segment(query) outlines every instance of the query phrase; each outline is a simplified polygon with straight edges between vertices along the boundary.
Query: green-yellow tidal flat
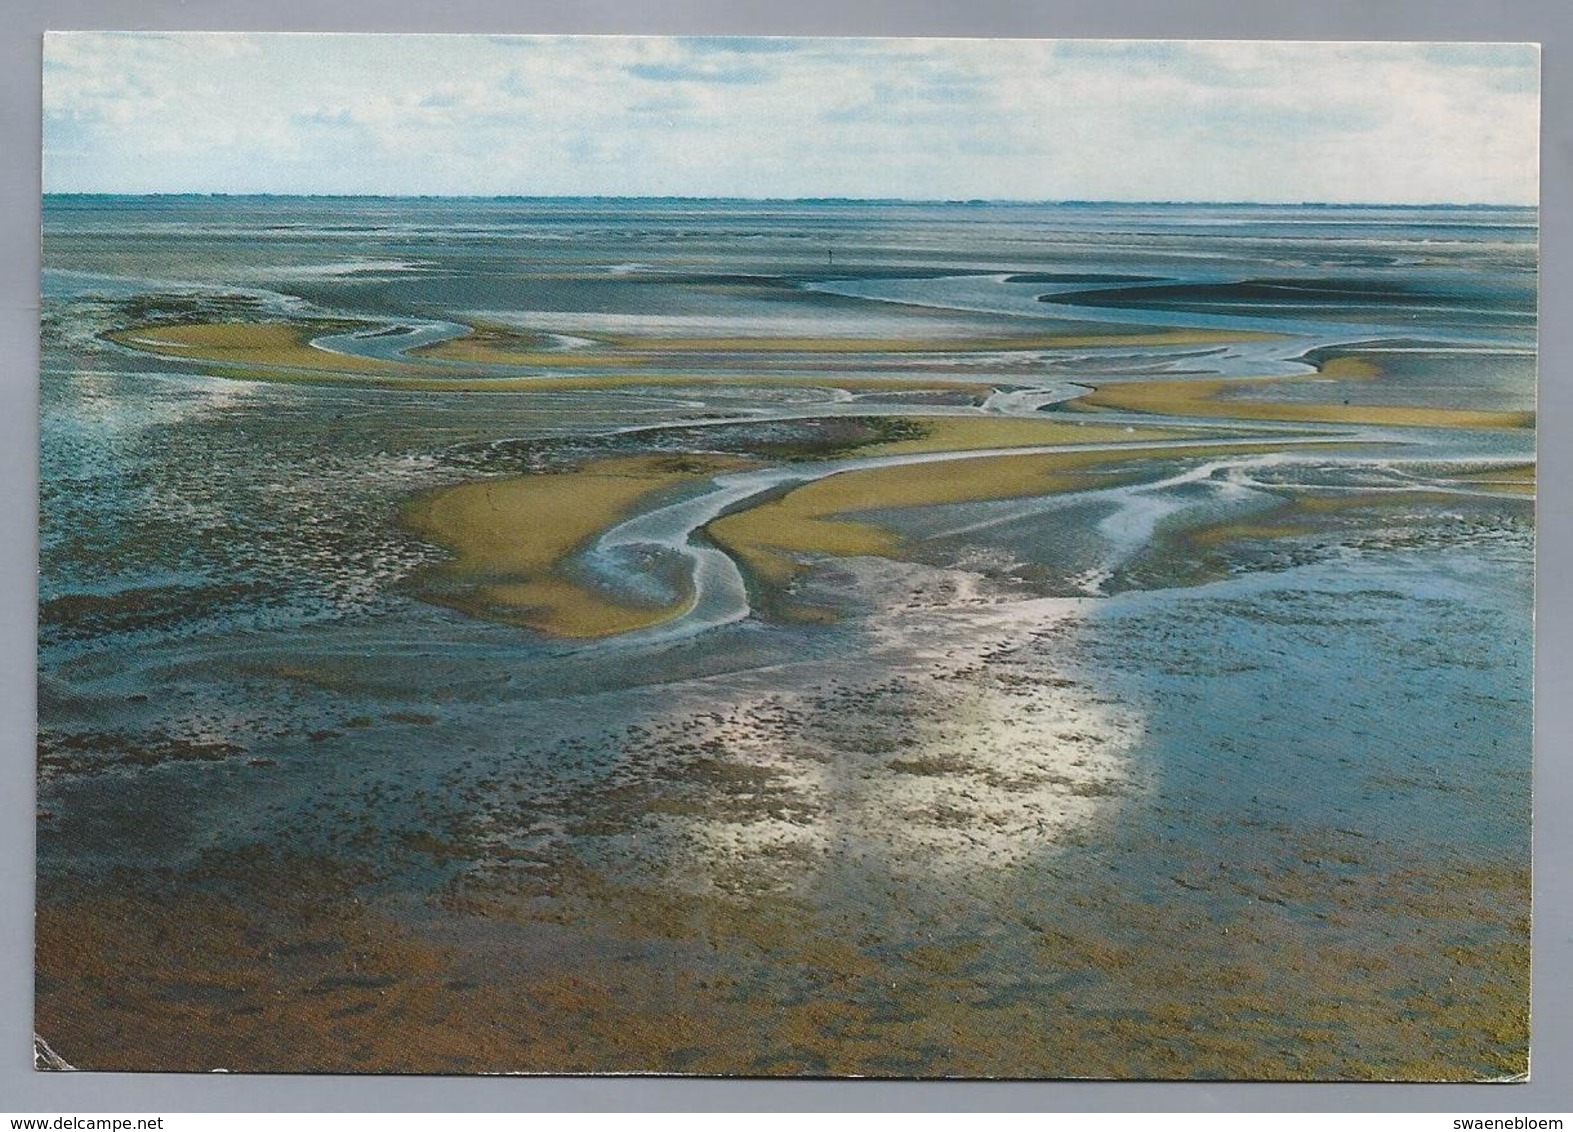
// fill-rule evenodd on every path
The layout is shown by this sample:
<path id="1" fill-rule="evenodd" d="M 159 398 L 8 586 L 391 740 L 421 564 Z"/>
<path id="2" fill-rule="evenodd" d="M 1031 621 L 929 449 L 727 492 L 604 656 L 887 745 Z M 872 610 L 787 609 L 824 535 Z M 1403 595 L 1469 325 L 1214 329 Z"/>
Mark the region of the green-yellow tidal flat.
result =
<path id="1" fill-rule="evenodd" d="M 474 482 L 435 491 L 408 504 L 404 519 L 414 531 L 452 551 L 453 560 L 435 569 L 422 588 L 429 596 L 458 609 L 562 637 L 603 637 L 658 623 L 676 614 L 677 606 L 634 605 L 566 577 L 560 569 L 565 558 L 647 496 L 696 478 L 741 466 L 739 461 L 717 458 L 630 457 L 598 461 L 576 471 Z"/>
<path id="2" fill-rule="evenodd" d="M 1092 482 L 1091 473 L 1107 465 L 1130 465 L 1122 472 L 1101 476 L 1098 482 L 1109 486 L 1141 477 L 1139 462 L 1169 456 L 1199 459 L 1232 453 L 1271 451 L 1273 445 L 1170 448 L 1133 446 L 1125 448 L 1056 453 L 988 456 L 850 471 L 820 479 L 772 500 L 712 521 L 706 529 L 710 536 L 741 559 L 760 580 L 775 586 L 787 585 L 801 569 L 797 555 L 903 555 L 900 538 L 874 521 L 846 517 L 868 511 L 1053 494 L 1082 489 Z M 1141 440 L 1141 435 L 1122 434 L 1122 440 Z"/>
<path id="3" fill-rule="evenodd" d="M 1168 416 L 1249 420 L 1451 428 L 1532 428 L 1536 417 L 1529 411 L 1480 410 L 1428 406 L 1310 403 L 1271 400 L 1271 386 L 1278 378 L 1263 378 L 1253 381 L 1202 379 L 1143 381 L 1104 385 L 1075 402 L 1081 406 L 1118 409 Z M 1247 384 L 1262 390 L 1261 400 L 1223 399 L 1218 394 Z"/>

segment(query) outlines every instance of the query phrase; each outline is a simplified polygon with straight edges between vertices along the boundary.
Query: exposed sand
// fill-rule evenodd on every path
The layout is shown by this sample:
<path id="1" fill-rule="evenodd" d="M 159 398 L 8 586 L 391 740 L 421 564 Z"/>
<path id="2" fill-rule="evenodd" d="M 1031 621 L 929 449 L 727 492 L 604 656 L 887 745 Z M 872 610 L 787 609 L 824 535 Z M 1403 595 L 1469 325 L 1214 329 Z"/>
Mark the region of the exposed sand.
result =
<path id="1" fill-rule="evenodd" d="M 1225 454 L 1275 450 L 1270 446 L 1198 447 L 1179 449 L 1145 447 L 1077 452 L 980 457 L 846 472 L 809 483 L 778 498 L 712 521 L 705 530 L 719 545 L 739 558 L 759 579 L 776 586 L 787 585 L 800 570 L 797 554 L 901 556 L 902 546 L 897 535 L 871 522 L 840 516 L 875 510 L 1042 495 L 1083 489 L 1090 481 L 1087 472 L 1102 465 L 1177 455 L 1199 458 Z M 1106 486 L 1123 481 L 1105 474 L 1096 481 Z"/>
<path id="2" fill-rule="evenodd" d="M 330 863 L 261 855 L 235 865 L 244 898 L 150 886 L 77 889 L 38 908 L 38 1028 L 61 1058 L 86 1071 L 431 1072 L 640 1072 L 1263 1079 L 1468 1080 L 1527 1071 L 1529 962 L 1527 919 L 1514 931 L 1461 945 L 1457 925 L 1504 922 L 1527 907 L 1528 870 L 1387 860 L 1373 847 L 1347 840 L 1306 846 L 1306 858 L 1353 850 L 1369 856 L 1375 884 L 1345 885 L 1310 863 L 1251 877 L 1261 899 L 1221 902 L 1212 918 L 1112 888 L 1097 890 L 1098 914 L 1072 904 L 1055 920 L 1006 914 L 994 932 L 963 938 L 945 922 L 928 924 L 926 941 L 896 948 L 862 925 L 821 916 L 794 901 L 622 890 L 581 869 L 534 921 L 495 899 L 452 910 L 446 935 L 423 934 L 352 892 Z M 1354 931 L 1300 928 L 1283 907 L 1311 902 L 1339 921 L 1407 914 L 1403 955 L 1391 955 Z M 978 993 L 1003 933 L 1032 938 L 1023 994 Z M 801 983 L 801 994 L 771 996 L 753 988 L 764 974 Z M 550 922 L 578 893 L 596 910 L 566 927 Z M 667 956 L 660 972 L 626 958 L 635 942 Z M 1195 867 L 1185 879 L 1215 885 L 1219 879 Z"/>
<path id="3" fill-rule="evenodd" d="M 348 327 L 282 322 L 239 322 L 162 325 L 111 331 L 105 336 L 121 345 L 161 355 L 198 360 L 248 365 L 271 365 L 328 370 L 399 371 L 398 363 L 316 349 L 309 344 L 312 338 Z"/>
<path id="4" fill-rule="evenodd" d="M 454 552 L 454 560 L 437 569 L 422 587 L 422 595 L 464 611 L 563 637 L 603 637 L 651 625 L 676 615 L 680 607 L 632 604 L 564 577 L 559 571 L 565 557 L 653 493 L 705 475 L 743 465 L 729 458 L 619 457 L 595 462 L 577 471 L 468 483 L 419 497 L 406 507 L 405 520 L 414 531 Z"/>
<path id="5" fill-rule="evenodd" d="M 667 721 L 669 734 L 642 729 L 626 774 L 556 808 L 528 806 L 539 768 L 522 759 L 480 781 L 408 849 L 461 874 L 438 892 L 365 893 L 366 874 L 344 861 L 285 855 L 261 846 L 208 854 L 194 872 L 100 883 L 55 881 L 37 911 L 37 1028 L 61 1057 L 83 1070 L 365 1072 L 614 1072 L 1460 1080 L 1524 1073 L 1528 1054 L 1528 869 L 1414 853 L 1351 829 L 1302 830 L 1267 857 L 1229 849 L 1279 834 L 1246 826 L 1214 856 L 1177 856 L 1157 893 L 1133 885 L 1117 866 L 1022 872 L 1023 861 L 1109 815 L 1146 787 L 1125 758 L 1143 722 L 1059 662 L 1074 649 L 1076 619 L 1032 616 L 1053 601 L 979 611 L 999 630 L 993 643 L 935 629 L 941 655 L 894 680 L 810 688 L 800 695 L 707 696 Z M 801 882 L 849 861 L 894 883 L 827 905 Z M 522 828 L 575 831 L 550 867 L 509 847 Z M 645 855 L 658 865 L 643 881 L 621 853 Z"/>
<path id="6" fill-rule="evenodd" d="M 1534 484 L 1537 478 L 1536 464 L 1523 464 L 1510 467 L 1504 467 L 1457 477 L 1463 481 L 1482 483 L 1509 483 Z"/>
<path id="7" fill-rule="evenodd" d="M 1382 374 L 1381 368 L 1366 356 L 1358 355 L 1341 355 L 1327 359 L 1319 365 L 1318 371 L 1322 376 L 1349 379 L 1365 379 L 1376 378 Z"/>
<path id="8" fill-rule="evenodd" d="M 665 336 L 574 332 L 604 347 L 594 351 L 544 350 L 542 335 L 478 322 L 467 335 L 409 351 L 413 355 L 484 364 L 532 365 L 576 367 L 644 364 L 660 353 L 736 353 L 847 354 L 966 353 L 1032 349 L 1205 344 L 1277 337 L 1271 334 L 1199 330 L 1137 334 L 984 336 L 960 338 L 851 338 L 767 335 Z"/>
<path id="9" fill-rule="evenodd" d="M 1220 379 L 1167 380 L 1104 385 L 1075 401 L 1076 405 L 1168 415 L 1238 419 L 1460 428 L 1530 428 L 1535 424 L 1534 412 L 1449 409 L 1429 407 L 1225 400 L 1218 396 L 1227 388 L 1238 388 L 1243 382 Z M 1266 386 L 1284 379 L 1266 377 L 1249 381 Z"/>
<path id="10" fill-rule="evenodd" d="M 1533 463 L 1496 469 L 1456 477 L 1459 482 L 1511 495 L 1533 496 L 1537 489 L 1537 468 Z"/>
<path id="11" fill-rule="evenodd" d="M 476 324 L 463 336 L 409 349 L 407 355 L 414 358 L 426 357 L 482 365 L 490 364 L 571 368 L 602 368 L 646 364 L 651 358 L 635 354 L 620 352 L 609 353 L 602 349 L 567 350 L 547 348 L 549 337 L 485 324 Z"/>
<path id="12" fill-rule="evenodd" d="M 1418 507 L 1456 504 L 1458 496 L 1417 485 L 1409 489 L 1387 489 L 1379 491 L 1345 491 L 1334 494 L 1321 494 L 1299 491 L 1269 511 L 1245 520 L 1225 520 L 1190 528 L 1180 536 L 1184 542 L 1194 547 L 1222 546 L 1230 543 L 1256 542 L 1328 533 L 1330 523 L 1351 512 L 1378 513 L 1394 509 L 1410 511 Z"/>

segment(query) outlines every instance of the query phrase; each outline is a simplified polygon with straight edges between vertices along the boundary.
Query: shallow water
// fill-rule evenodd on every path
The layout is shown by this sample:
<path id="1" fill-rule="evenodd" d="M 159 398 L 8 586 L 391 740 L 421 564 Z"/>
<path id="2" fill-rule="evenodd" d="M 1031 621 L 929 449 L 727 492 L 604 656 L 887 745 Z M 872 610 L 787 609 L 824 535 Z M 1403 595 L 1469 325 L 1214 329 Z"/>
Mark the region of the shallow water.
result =
<path id="1" fill-rule="evenodd" d="M 1432 1001 L 1453 977 L 1427 960 L 1402 977 L 1317 966 L 1316 980 L 1343 980 L 1363 1021 L 1322 1041 L 1329 1059 L 1272 1060 L 1297 1041 L 1270 1027 L 1226 1057 L 1220 1045 L 1149 1060 L 1169 1008 L 1222 1035 L 1254 1007 L 1173 999 L 1159 975 L 1176 949 L 1202 970 L 1256 969 L 1303 1026 L 1326 989 L 1273 957 L 1347 947 L 1403 965 L 1400 937 L 1419 917 L 1439 950 L 1511 939 L 1528 893 L 1420 914 L 1415 894 L 1362 901 L 1358 892 L 1444 885 L 1528 865 L 1533 502 L 1465 477 L 1534 461 L 1533 430 L 1181 419 L 1201 433 L 1161 454 L 1114 462 L 1071 492 L 856 512 L 904 539 L 901 557 L 808 561 L 793 598 L 827 617 L 785 620 L 701 529 L 708 517 L 793 481 L 938 457 L 844 453 L 723 474 L 612 525 L 573 567 L 610 593 L 639 592 L 641 554 L 690 563 L 694 607 L 668 625 L 596 642 L 556 639 L 427 604 L 419 580 L 446 557 L 399 522 L 416 492 L 622 453 L 727 450 L 829 417 L 1076 417 L 1063 403 L 1088 385 L 1152 378 L 1283 376 L 1253 398 L 1517 410 L 1533 404 L 1534 212 L 1525 210 L 883 205 L 832 203 L 55 198 L 46 202 L 41 481 L 40 896 L 66 907 L 114 867 L 194 893 L 211 861 L 234 854 L 300 855 L 363 873 L 363 894 L 462 957 L 560 932 L 591 973 L 692 970 L 730 981 L 726 999 L 696 995 L 719 1029 L 710 1054 L 615 1046 L 499 1068 L 704 1068 L 764 1072 L 1477 1075 L 1502 1071 L 1521 1043 L 1439 1038 L 1408 1062 L 1392 1002 Z M 606 334 L 852 336 L 875 343 L 849 355 L 688 345 L 640 386 L 468 392 L 243 380 L 217 367 L 136 353 L 97 336 L 155 311 L 237 318 L 353 317 L 366 327 L 316 338 L 319 350 L 398 360 L 476 320 L 558 335 L 569 353 Z M 45 995 L 39 1025 L 68 1062 L 111 1065 L 90 1026 L 67 1029 Z M 811 1042 L 773 1031 L 767 1014 L 838 1002 L 863 1036 L 824 1022 Z M 1144 343 L 963 347 L 1016 335 L 1139 333 Z M 995 1049 L 981 1035 L 1038 1029 L 1068 1018 L 1065 1048 Z M 1385 357 L 1402 357 L 1373 377 L 1329 382 L 1316 371 L 1323 356 Z M 1193 328 L 1270 330 L 1275 336 L 1203 343 L 1154 335 Z M 439 364 L 442 372 L 553 376 L 553 367 Z M 1140 1015 L 1147 1029 L 1076 1035 L 1099 1019 Z M 894 373 L 917 391 L 871 391 L 850 378 Z M 901 1024 L 953 1018 L 952 1045 Z M 782 906 L 804 926 L 796 943 L 769 926 Z M 1042 925 L 1071 932 L 1049 966 Z M 1140 413 L 1103 412 L 1100 423 L 1150 425 Z M 928 344 L 908 355 L 878 345 L 905 337 Z M 709 951 L 670 925 L 701 923 Z"/>

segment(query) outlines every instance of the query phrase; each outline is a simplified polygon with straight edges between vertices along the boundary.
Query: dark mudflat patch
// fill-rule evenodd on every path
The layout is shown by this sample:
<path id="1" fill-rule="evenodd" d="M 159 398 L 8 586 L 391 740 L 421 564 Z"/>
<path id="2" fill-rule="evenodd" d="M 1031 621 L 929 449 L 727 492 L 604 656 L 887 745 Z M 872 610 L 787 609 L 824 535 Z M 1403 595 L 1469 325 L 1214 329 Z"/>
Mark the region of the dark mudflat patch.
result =
<path id="1" fill-rule="evenodd" d="M 774 460 L 807 461 L 839 458 L 871 446 L 924 438 L 929 432 L 920 421 L 884 416 L 840 416 L 779 421 L 718 423 L 713 425 L 682 425 L 623 434 L 579 438 L 506 440 L 457 448 L 445 455 L 447 460 L 457 465 L 488 471 L 534 472 L 567 467 L 600 456 L 662 453 L 685 454 L 697 453 L 751 456 Z"/>

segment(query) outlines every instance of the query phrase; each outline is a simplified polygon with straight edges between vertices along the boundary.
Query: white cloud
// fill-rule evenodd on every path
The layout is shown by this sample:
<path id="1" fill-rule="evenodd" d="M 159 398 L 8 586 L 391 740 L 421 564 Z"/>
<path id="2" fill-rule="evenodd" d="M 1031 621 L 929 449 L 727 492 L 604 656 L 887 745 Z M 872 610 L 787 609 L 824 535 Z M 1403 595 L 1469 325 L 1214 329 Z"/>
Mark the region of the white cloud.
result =
<path id="1" fill-rule="evenodd" d="M 45 183 L 51 191 L 158 191 L 734 195 L 1533 202 L 1536 196 L 1537 64 L 1534 50 L 1523 46 L 1289 43 L 1136 43 L 958 40 L 756 40 L 68 33 L 47 38 L 45 80 Z"/>

